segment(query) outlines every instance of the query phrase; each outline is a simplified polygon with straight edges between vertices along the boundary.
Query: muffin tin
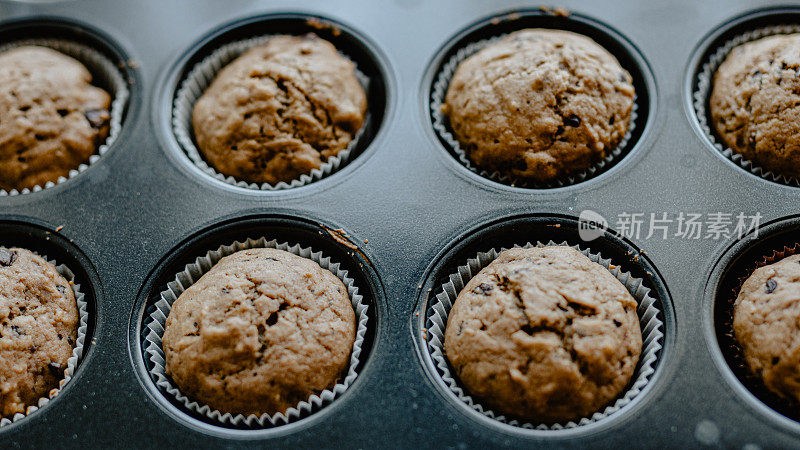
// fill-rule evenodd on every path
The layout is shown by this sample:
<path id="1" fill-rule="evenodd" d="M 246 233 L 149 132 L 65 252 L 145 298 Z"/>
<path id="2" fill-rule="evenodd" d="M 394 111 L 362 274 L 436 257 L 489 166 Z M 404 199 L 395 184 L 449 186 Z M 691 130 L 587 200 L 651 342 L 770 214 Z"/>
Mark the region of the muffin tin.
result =
<path id="1" fill-rule="evenodd" d="M 68 37 L 95 47 L 117 62 L 128 81 L 130 97 L 119 135 L 108 151 L 85 171 L 53 187 L 24 195 L 0 197 L 0 244 L 28 247 L 70 266 L 86 295 L 90 316 L 86 352 L 73 378 L 47 406 L 0 430 L 1 446 L 183 446 L 512 447 L 528 445 L 603 447 L 637 444 L 656 447 L 697 446 L 764 448 L 800 446 L 800 425 L 793 413 L 773 404 L 732 366 L 721 316 L 733 283 L 755 255 L 764 255 L 774 245 L 800 241 L 800 189 L 764 179 L 723 156 L 700 125 L 693 105 L 698 71 L 719 44 L 747 27 L 800 23 L 800 8 L 780 6 L 774 1 L 689 2 L 565 1 L 562 6 L 573 15 L 517 1 L 403 0 L 335 2 L 293 1 L 102 1 L 28 3 L 0 0 L 0 42 L 37 37 Z M 645 281 L 658 307 L 663 336 L 654 371 L 645 387 L 626 407 L 593 423 L 568 429 L 527 429 L 482 415 L 451 395 L 431 361 L 426 326 L 432 300 L 446 277 L 468 259 L 491 248 L 551 240 L 589 248 Z M 224 427 L 183 409 L 160 390 L 150 376 L 144 355 L 145 321 L 168 282 L 190 262 L 222 244 L 261 236 L 311 247 L 345 265 L 367 301 L 369 320 L 356 380 L 341 396 L 314 412 L 277 427 Z M 531 25 L 581 30 L 609 48 L 637 76 L 637 125 L 623 156 L 601 172 L 574 184 L 546 189 L 515 187 L 484 178 L 458 161 L 433 128 L 430 105 L 432 86 L 445 57 L 473 32 L 488 36 Z M 335 42 L 370 79 L 369 100 L 372 124 L 347 164 L 328 176 L 300 187 L 266 192 L 234 186 L 206 175 L 186 156 L 171 129 L 172 105 L 182 79 L 195 63 L 224 43 L 270 33 L 304 33 L 312 29 Z M 647 223 L 638 237 L 627 235 L 616 222 L 623 213 L 670 215 L 716 212 L 762 216 L 759 235 L 715 239 L 648 236 Z M 611 229 L 585 243 L 578 217 L 588 209 L 608 219 Z"/>

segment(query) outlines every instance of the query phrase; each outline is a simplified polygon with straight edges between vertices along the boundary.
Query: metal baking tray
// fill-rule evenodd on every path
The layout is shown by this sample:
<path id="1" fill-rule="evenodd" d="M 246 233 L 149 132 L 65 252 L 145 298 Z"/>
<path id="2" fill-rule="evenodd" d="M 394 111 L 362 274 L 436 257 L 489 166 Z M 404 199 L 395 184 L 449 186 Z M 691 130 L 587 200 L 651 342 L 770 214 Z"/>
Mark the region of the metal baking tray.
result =
<path id="1" fill-rule="evenodd" d="M 694 1 L 562 0 L 564 11 L 515 0 L 252 1 L 179 0 L 24 2 L 0 1 L 0 43 L 30 37 L 67 38 L 92 45 L 119 64 L 132 92 L 118 139 L 99 161 L 71 180 L 39 192 L 0 197 L 0 245 L 23 245 L 64 262 L 74 271 L 90 303 L 90 342 L 74 378 L 48 406 L 0 430 L 1 447 L 243 447 L 266 446 L 375 448 L 564 447 L 686 447 L 767 448 L 800 446 L 800 425 L 789 411 L 771 406 L 741 381 L 724 344 L 724 304 L 737 280 L 763 252 L 800 240 L 800 189 L 759 178 L 723 156 L 700 127 L 693 108 L 696 75 L 713 49 L 748 27 L 800 22 L 800 8 L 769 0 Z M 596 423 L 563 430 L 527 429 L 498 422 L 459 402 L 441 380 L 428 352 L 426 326 L 430 303 L 450 273 L 480 250 L 540 240 L 585 245 L 644 280 L 658 301 L 664 337 L 654 373 L 644 391 L 627 407 Z M 144 320 L 163 289 L 188 262 L 223 243 L 262 236 L 309 245 L 338 259 L 358 282 L 370 303 L 370 322 L 360 374 L 348 391 L 322 409 L 286 425 L 267 429 L 225 428 L 188 413 L 155 386 L 143 356 Z M 608 48 L 635 75 L 639 122 L 622 160 L 585 182 L 554 189 L 524 189 L 486 180 L 460 164 L 433 129 L 429 107 L 432 84 L 442 63 L 466 42 L 530 26 L 565 28 L 586 33 Z M 223 43 L 257 35 L 309 31 L 331 40 L 370 78 L 369 107 L 373 124 L 348 164 L 328 177 L 300 188 L 267 192 L 235 187 L 207 176 L 186 157 L 171 130 L 171 105 L 183 76 L 208 53 Z M 759 236 L 680 236 L 678 215 L 699 214 L 705 226 L 718 214 L 760 218 Z M 608 221 L 609 229 L 590 242 L 580 239 L 581 214 L 593 210 Z M 639 234 L 629 225 L 642 220 Z"/>

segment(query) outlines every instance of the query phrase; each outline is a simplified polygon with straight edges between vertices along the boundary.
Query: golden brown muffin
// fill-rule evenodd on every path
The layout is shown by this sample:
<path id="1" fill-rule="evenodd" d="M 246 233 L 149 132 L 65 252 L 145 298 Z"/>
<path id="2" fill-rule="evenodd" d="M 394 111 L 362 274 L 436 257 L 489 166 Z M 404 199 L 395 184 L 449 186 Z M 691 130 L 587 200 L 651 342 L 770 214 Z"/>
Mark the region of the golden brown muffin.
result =
<path id="1" fill-rule="evenodd" d="M 82 64 L 74 59 L 49 48 L 34 46 L 23 46 L 0 53 L 0 189 L 8 190 L 30 188 L 57 181 L 59 177 L 67 177 L 70 171 L 87 162 L 109 135 L 110 109 L 111 98 L 107 92 L 91 84 L 92 76 Z"/>
<path id="2" fill-rule="evenodd" d="M 763 380 L 765 386 L 780 396 L 800 401 L 800 340 L 800 255 L 794 255 L 769 265 L 757 269 L 744 283 L 734 305 L 734 315 L 733 326 L 736 339 L 742 349 L 745 360 L 751 371 Z"/>
<path id="3" fill-rule="evenodd" d="M 769 36 L 741 45 L 733 49 L 715 73 L 710 103 L 711 118 L 716 131 L 726 146 L 746 159 L 767 170 L 792 177 L 800 177 L 800 63 L 800 34 Z"/>
<path id="4" fill-rule="evenodd" d="M 284 412 L 315 393 L 334 386 L 348 366 L 355 335 L 355 316 L 346 288 L 340 279 L 311 260 L 281 250 L 260 248 L 244 250 L 223 258 L 175 301 L 167 318 L 163 341 L 166 360 L 166 371 L 184 394 L 219 411 L 245 415 Z"/>
<path id="5" fill-rule="evenodd" d="M 24 413 L 28 406 L 35 406 L 41 397 L 46 397 L 51 390 L 58 387 L 58 382 L 62 379 L 76 342 L 79 317 L 75 296 L 69 282 L 61 276 L 53 265 L 27 250 L 16 248 L 0 248 L 0 416 L 10 418 L 17 413 Z"/>
<path id="6" fill-rule="evenodd" d="M 354 64 L 339 53 L 332 44 L 312 34 L 302 36 L 276 36 L 263 45 L 249 50 L 224 68 L 194 106 L 193 117 L 194 134 L 202 154 L 218 172 L 247 182 L 268 183 L 289 182 L 320 167 L 323 162 L 345 149 L 362 126 L 366 109 L 366 95 L 356 76 Z"/>
<path id="7" fill-rule="evenodd" d="M 553 246 L 540 248 L 506 250 L 470 280 L 458 296 L 449 315 L 445 335 L 446 356 L 469 393 L 481 403 L 497 412 L 535 423 L 557 423 L 591 416 L 618 397 L 629 383 L 640 356 L 642 341 L 635 300 L 624 286 L 606 269 L 570 247 Z"/>
<path id="8" fill-rule="evenodd" d="M 449 85 L 443 110 L 457 139 L 471 161 L 480 169 L 497 172 L 514 179 L 545 183 L 585 170 L 605 157 L 618 145 L 628 130 L 635 93 L 630 75 L 611 54 L 588 37 L 566 31 L 539 29 L 525 29 L 513 33 L 486 47 L 460 63 Z"/>

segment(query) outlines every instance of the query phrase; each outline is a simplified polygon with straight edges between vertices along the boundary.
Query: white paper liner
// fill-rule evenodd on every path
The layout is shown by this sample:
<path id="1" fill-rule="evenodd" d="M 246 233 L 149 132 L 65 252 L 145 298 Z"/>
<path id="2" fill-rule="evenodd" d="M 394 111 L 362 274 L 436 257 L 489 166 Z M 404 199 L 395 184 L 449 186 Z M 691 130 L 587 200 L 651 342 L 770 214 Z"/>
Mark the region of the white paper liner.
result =
<path id="1" fill-rule="evenodd" d="M 71 170 L 66 177 L 62 176 L 54 181 L 49 181 L 45 184 L 19 190 L 15 189 L 8 191 L 0 189 L 0 196 L 12 196 L 37 192 L 64 182 L 85 171 L 105 154 L 115 141 L 121 129 L 125 107 L 130 96 L 127 82 L 120 71 L 114 63 L 98 51 L 89 46 L 68 40 L 44 38 L 35 38 L 16 41 L 0 46 L 0 53 L 20 46 L 33 45 L 51 48 L 75 59 L 82 63 L 91 72 L 93 79 L 92 84 L 104 86 L 110 90 L 109 94 L 112 98 L 110 109 L 109 133 L 104 143 L 100 145 L 90 157 L 88 163 L 83 163 Z"/>
<path id="2" fill-rule="evenodd" d="M 450 82 L 457 69 L 458 65 L 469 57 L 486 47 L 504 38 L 508 34 L 504 34 L 470 43 L 458 50 L 443 66 L 436 78 L 431 96 L 430 110 L 433 121 L 433 127 L 436 132 L 455 153 L 459 162 L 470 170 L 485 178 L 507 185 L 536 189 L 546 189 L 573 185 L 594 177 L 613 165 L 624 152 L 629 144 L 633 131 L 637 127 L 638 112 L 637 96 L 634 98 L 629 125 L 626 133 L 616 147 L 610 151 L 606 157 L 585 170 L 547 183 L 539 183 L 531 181 L 507 176 L 497 171 L 490 172 L 479 168 L 471 161 L 455 136 L 450 132 L 448 119 L 442 110 Z"/>
<path id="3" fill-rule="evenodd" d="M 60 380 L 57 388 L 51 389 L 46 397 L 42 397 L 38 400 L 37 404 L 28 406 L 25 413 L 18 413 L 9 419 L 4 417 L 0 418 L 0 428 L 22 419 L 27 416 L 44 407 L 59 394 L 61 390 L 73 377 L 76 369 L 82 358 L 88 326 L 88 311 L 85 296 L 80 290 L 80 285 L 74 283 L 75 277 L 74 273 L 65 265 L 60 265 L 54 260 L 49 259 L 46 255 L 39 255 L 49 263 L 56 267 L 57 272 L 67 280 L 73 291 L 75 297 L 79 315 L 79 322 L 77 332 L 77 336 L 71 357 L 67 361 L 67 366 L 64 371 L 64 377 Z"/>
<path id="4" fill-rule="evenodd" d="M 274 191 L 299 187 L 324 178 L 347 164 L 360 139 L 370 124 L 371 118 L 369 110 L 366 112 L 362 126 L 345 149 L 330 157 L 317 168 L 288 183 L 281 181 L 274 185 L 267 183 L 252 183 L 219 173 L 206 162 L 195 144 L 193 136 L 192 118 L 194 105 L 224 67 L 251 48 L 265 44 L 276 35 L 264 35 L 223 45 L 194 66 L 181 85 L 174 100 L 172 114 L 172 126 L 175 137 L 190 160 L 207 175 L 231 185 L 256 190 Z M 355 67 L 355 74 L 365 92 L 369 92 L 369 78 Z M 350 60 L 355 65 L 354 61 L 340 52 L 342 56 Z"/>
<path id="5" fill-rule="evenodd" d="M 716 71 L 731 51 L 739 45 L 765 37 L 775 35 L 800 33 L 800 25 L 779 25 L 760 28 L 738 35 L 719 47 L 708 59 L 703 65 L 701 70 L 697 76 L 697 87 L 693 94 L 693 106 L 700 126 L 716 150 L 740 167 L 757 176 L 770 181 L 800 188 L 800 179 L 773 172 L 759 166 L 754 162 L 746 159 L 740 154 L 729 148 L 717 140 L 710 121 L 707 115 L 707 107 L 713 87 L 713 79 Z"/>
<path id="6" fill-rule="evenodd" d="M 206 418 L 211 422 L 225 426 L 261 428 L 283 425 L 315 411 L 345 392 L 358 376 L 357 370 L 368 323 L 368 308 L 353 279 L 348 276 L 347 270 L 341 269 L 339 263 L 308 247 L 302 247 L 298 244 L 291 245 L 262 237 L 256 240 L 248 239 L 243 243 L 237 241 L 230 245 L 224 245 L 198 258 L 175 277 L 175 281 L 169 283 L 146 323 L 146 327 L 149 331 L 146 337 L 146 354 L 153 367 L 148 370 L 162 392 L 176 399 L 187 410 Z M 264 414 L 260 416 L 225 413 L 193 400 L 182 393 L 166 373 L 166 364 L 162 341 L 166 321 L 172 305 L 184 291 L 198 280 L 221 259 L 236 252 L 251 248 L 274 248 L 286 251 L 317 262 L 322 268 L 328 270 L 341 279 L 347 288 L 357 319 L 357 328 L 348 370 L 343 380 L 339 382 L 331 389 L 326 389 L 318 394 L 312 394 L 308 399 L 289 409 L 272 415 Z"/>
<path id="7" fill-rule="evenodd" d="M 643 341 L 643 346 L 640 358 L 628 389 L 612 404 L 588 417 L 562 424 L 541 424 L 521 423 L 484 407 L 470 396 L 451 372 L 444 350 L 444 336 L 448 315 L 459 293 L 469 281 L 482 269 L 498 257 L 498 253 L 506 249 L 492 249 L 468 260 L 466 264 L 458 267 L 456 272 L 449 276 L 449 281 L 442 286 L 442 292 L 438 294 L 432 302 L 426 321 L 428 349 L 442 379 L 456 397 L 478 412 L 503 423 L 528 429 L 545 430 L 558 430 L 569 429 L 594 423 L 612 415 L 626 406 L 642 391 L 649 381 L 661 348 L 663 335 L 662 329 L 663 323 L 658 317 L 659 310 L 655 300 L 649 295 L 650 289 L 643 285 L 643 281 L 622 270 L 619 266 L 613 265 L 610 259 L 605 259 L 600 255 L 565 242 L 558 244 L 551 241 L 546 244 L 539 242 L 514 248 L 527 248 L 551 246 L 569 246 L 581 252 L 594 262 L 604 267 L 626 287 L 638 303 L 637 313 L 640 323 Z"/>

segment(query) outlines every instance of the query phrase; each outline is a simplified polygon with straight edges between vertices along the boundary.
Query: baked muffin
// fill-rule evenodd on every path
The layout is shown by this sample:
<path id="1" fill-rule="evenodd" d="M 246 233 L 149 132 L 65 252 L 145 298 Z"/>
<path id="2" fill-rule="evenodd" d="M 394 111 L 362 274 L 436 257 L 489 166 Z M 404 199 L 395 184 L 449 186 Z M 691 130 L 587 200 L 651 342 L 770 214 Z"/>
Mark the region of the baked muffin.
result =
<path id="1" fill-rule="evenodd" d="M 750 370 L 763 381 L 767 388 L 782 397 L 800 401 L 800 339 L 800 255 L 795 255 L 757 269 L 744 283 L 734 304 L 733 328 L 736 340 L 740 346 L 745 360 Z"/>
<path id="2" fill-rule="evenodd" d="M 59 381 L 64 377 L 68 360 L 71 356 L 76 342 L 79 317 L 75 296 L 69 282 L 60 275 L 54 266 L 30 251 L 18 248 L 0 248 L 0 412 L 3 417 L 10 418 L 17 413 L 25 413 L 27 407 L 35 405 L 53 389 L 58 387 Z"/>
<path id="3" fill-rule="evenodd" d="M 625 287 L 606 269 L 571 247 L 554 246 L 541 248 L 506 250 L 470 280 L 458 296 L 449 315 L 445 332 L 445 354 L 467 391 L 483 405 L 503 414 L 534 423 L 559 423 L 591 416 L 618 397 L 629 383 L 641 354 L 642 338 L 636 309 L 638 304 Z"/>
<path id="4" fill-rule="evenodd" d="M 276 36 L 263 45 L 250 49 L 220 71 L 215 80 L 195 104 L 193 112 L 193 128 L 197 143 L 206 160 L 220 173 L 248 182 L 273 184 L 290 181 L 310 172 L 346 148 L 363 124 L 366 108 L 366 95 L 356 76 L 354 63 L 338 53 L 332 44 L 312 34 L 301 36 Z"/>
<path id="5" fill-rule="evenodd" d="M 67 177 L 70 171 L 87 162 L 109 135 L 110 109 L 111 98 L 107 92 L 91 84 L 92 75 L 79 61 L 49 48 L 34 46 L 22 46 L 0 53 L 0 189 L 11 190 L 44 186 L 48 181 L 56 182 L 60 176 Z"/>
<path id="6" fill-rule="evenodd" d="M 449 85 L 443 110 L 457 139 L 469 158 L 478 168 L 528 182 L 546 183 L 587 169 L 607 156 L 620 142 L 628 130 L 635 94 L 631 75 L 621 67 L 615 57 L 588 37 L 567 31 L 540 29 L 525 29 L 510 34 L 486 47 L 460 63 Z"/>
<path id="7" fill-rule="evenodd" d="M 800 56 L 800 34 L 770 36 L 743 44 L 733 49 L 720 66 L 714 76 L 713 88 L 709 104 L 713 126 L 724 144 L 733 151 L 759 166 L 772 172 L 792 177 L 800 177 L 800 122 L 798 116 L 800 101 Z"/>
<path id="8" fill-rule="evenodd" d="M 219 411 L 245 415 L 284 412 L 315 393 L 334 386 L 347 368 L 355 336 L 355 316 L 346 288 L 340 279 L 311 260 L 281 250 L 259 248 L 244 250 L 223 258 L 175 301 L 167 318 L 163 340 L 167 372 L 184 394 Z"/>

